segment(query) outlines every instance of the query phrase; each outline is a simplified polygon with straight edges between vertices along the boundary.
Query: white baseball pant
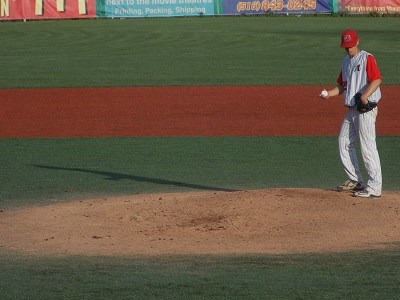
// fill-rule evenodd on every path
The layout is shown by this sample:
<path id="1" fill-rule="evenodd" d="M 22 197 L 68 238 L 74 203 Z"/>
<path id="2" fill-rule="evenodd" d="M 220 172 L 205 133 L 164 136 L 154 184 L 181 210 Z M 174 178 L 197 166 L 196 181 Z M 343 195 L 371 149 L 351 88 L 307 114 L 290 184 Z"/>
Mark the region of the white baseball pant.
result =
<path id="1" fill-rule="evenodd" d="M 340 157 L 346 173 L 350 179 L 359 182 L 363 182 L 363 178 L 359 167 L 357 155 L 354 145 L 355 142 L 359 142 L 362 156 L 366 170 L 368 174 L 368 179 L 366 189 L 372 193 L 377 195 L 381 195 L 382 187 L 382 177 L 380 159 L 376 144 L 376 133 L 375 126 L 378 109 L 377 107 L 370 111 L 365 113 L 359 113 L 353 106 L 347 113 L 342 124 L 338 141 Z"/>

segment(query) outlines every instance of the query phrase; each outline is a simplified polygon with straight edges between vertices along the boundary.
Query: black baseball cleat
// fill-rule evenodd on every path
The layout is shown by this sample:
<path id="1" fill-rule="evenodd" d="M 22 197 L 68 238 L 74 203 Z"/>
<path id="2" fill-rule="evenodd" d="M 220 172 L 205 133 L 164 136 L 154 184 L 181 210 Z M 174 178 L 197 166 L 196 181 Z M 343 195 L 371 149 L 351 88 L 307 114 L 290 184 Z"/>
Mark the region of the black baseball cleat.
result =
<path id="1" fill-rule="evenodd" d="M 363 191 L 364 189 L 364 187 L 362 183 L 360 182 L 354 181 L 350 179 L 347 179 L 342 185 L 338 186 L 337 186 L 336 190 L 341 192 L 342 191 L 348 191 L 352 192 Z"/>

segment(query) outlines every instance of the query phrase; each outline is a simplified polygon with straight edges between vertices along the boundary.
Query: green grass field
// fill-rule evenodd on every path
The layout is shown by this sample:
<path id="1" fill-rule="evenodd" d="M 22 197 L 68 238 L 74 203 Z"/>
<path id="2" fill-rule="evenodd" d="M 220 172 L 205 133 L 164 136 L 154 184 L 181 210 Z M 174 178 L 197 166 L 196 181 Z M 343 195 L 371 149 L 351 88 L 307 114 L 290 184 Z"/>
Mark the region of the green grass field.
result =
<path id="1" fill-rule="evenodd" d="M 18 256 L 9 257 L 6 261 L 0 256 L 1 269 L 0 278 L 0 296 L 4 299 L 186 299 L 399 299 L 400 283 L 400 256 L 398 252 L 377 253 L 373 252 L 320 255 L 241 256 L 223 257 L 218 256 L 164 257 L 153 258 L 145 257 L 124 258 L 80 257 L 61 258 L 51 257 L 29 258 Z"/>
<path id="2" fill-rule="evenodd" d="M 49 87 L 93 86 L 146 86 L 169 85 L 277 85 L 298 84 L 304 85 L 336 83 L 341 61 L 346 53 L 339 47 L 341 30 L 353 28 L 359 31 L 361 47 L 375 55 L 383 75 L 384 84 L 398 84 L 400 64 L 400 18 L 391 17 L 383 18 L 357 17 L 322 17 L 239 17 L 139 19 L 129 20 L 93 20 L 1 23 L 2 45 L 0 49 L 0 62 L 4 71 L 0 75 L 0 88 Z"/>
<path id="3" fill-rule="evenodd" d="M 222 85 L 303 85 L 334 84 L 344 52 L 339 46 L 340 32 L 349 27 L 359 31 L 362 48 L 374 54 L 383 74 L 384 84 L 400 85 L 400 18 L 344 17 L 235 17 L 25 22 L 0 23 L 2 43 L 0 49 L 0 88 L 78 87 L 83 86 Z M 0 139 L 1 170 L 0 211 L 26 205 L 43 204 L 102 195 L 221 189 L 252 189 L 276 187 L 307 187 L 330 188 L 344 179 L 336 148 L 336 137 L 261 137 L 175 138 L 51 139 Z M 400 250 L 317 255 L 218 257 L 124 257 L 118 258 L 90 257 L 32 257 L 2 250 L 0 236 L 0 299 L 184 299 L 400 299 Z M 384 177 L 384 190 L 396 190 L 400 185 L 399 162 L 400 140 L 400 136 L 378 137 Z"/>
<path id="4" fill-rule="evenodd" d="M 232 190 L 260 189 L 278 187 L 303 187 L 329 189 L 334 188 L 344 177 L 337 152 L 336 137 L 200 137 L 166 137 L 150 138 L 120 138 L 64 139 L 0 139 L 0 155 L 4 161 L 1 175 L 0 208 L 28 205 L 36 203 L 52 203 L 62 200 L 93 197 L 104 195 L 120 195 L 159 192 L 171 192 L 195 190 Z M 379 137 L 378 141 L 384 173 L 384 190 L 397 190 L 400 183 L 400 160 L 392 160 L 400 151 L 400 137 Z"/>

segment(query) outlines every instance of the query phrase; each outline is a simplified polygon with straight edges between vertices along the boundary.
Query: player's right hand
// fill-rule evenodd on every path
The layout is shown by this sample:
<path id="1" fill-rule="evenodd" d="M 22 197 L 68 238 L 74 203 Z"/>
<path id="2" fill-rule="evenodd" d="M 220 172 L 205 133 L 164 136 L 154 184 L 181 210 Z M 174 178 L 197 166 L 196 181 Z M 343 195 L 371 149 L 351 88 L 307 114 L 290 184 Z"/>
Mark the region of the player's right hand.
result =
<path id="1" fill-rule="evenodd" d="M 319 95 L 320 98 L 324 100 L 327 100 L 329 97 L 329 93 L 324 89 Z"/>

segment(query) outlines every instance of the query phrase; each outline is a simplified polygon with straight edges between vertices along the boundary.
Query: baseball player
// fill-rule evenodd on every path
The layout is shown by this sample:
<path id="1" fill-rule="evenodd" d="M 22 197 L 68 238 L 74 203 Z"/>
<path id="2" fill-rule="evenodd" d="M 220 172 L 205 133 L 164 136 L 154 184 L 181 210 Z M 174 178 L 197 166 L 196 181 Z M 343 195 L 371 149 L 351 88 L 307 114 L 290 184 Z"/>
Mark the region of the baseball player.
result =
<path id="1" fill-rule="evenodd" d="M 376 137 L 375 124 L 378 111 L 377 105 L 381 97 L 380 85 L 382 81 L 380 72 L 373 56 L 369 53 L 358 48 L 359 40 L 356 31 L 352 30 L 344 30 L 341 36 L 341 47 L 345 49 L 348 55 L 342 61 L 341 71 L 337 80 L 337 85 L 328 91 L 324 90 L 320 93 L 320 97 L 325 100 L 343 93 L 345 106 L 348 110 L 342 124 L 338 140 L 339 151 L 341 160 L 346 174 L 349 178 L 343 184 L 337 187 L 337 191 L 353 191 L 355 197 L 370 198 L 377 198 L 381 197 L 382 187 L 382 179 L 380 159 L 376 144 Z M 365 187 L 358 163 L 356 151 L 354 146 L 355 142 L 359 142 L 363 161 L 368 174 L 368 180 Z"/>

